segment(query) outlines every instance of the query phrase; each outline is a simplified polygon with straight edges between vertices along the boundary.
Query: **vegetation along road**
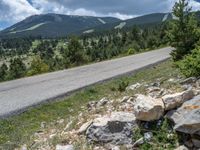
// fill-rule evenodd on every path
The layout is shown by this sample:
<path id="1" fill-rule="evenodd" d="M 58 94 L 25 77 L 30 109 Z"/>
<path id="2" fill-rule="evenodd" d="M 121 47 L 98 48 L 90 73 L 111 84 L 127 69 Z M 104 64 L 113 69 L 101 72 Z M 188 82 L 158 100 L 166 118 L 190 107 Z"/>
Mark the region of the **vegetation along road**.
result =
<path id="1" fill-rule="evenodd" d="M 0 117 L 6 117 L 10 115 L 22 112 L 28 108 L 49 100 L 55 100 L 56 98 L 60 98 L 72 92 L 90 85 L 116 77 L 125 74 L 131 73 L 138 70 L 160 62 L 170 58 L 171 47 L 166 47 L 168 48 L 164 48 L 140 54 L 130 56 L 122 58 L 106 61 L 84 66 L 56 72 L 40 75 L 32 77 L 25 78 L 12 81 L 0 83 Z"/>

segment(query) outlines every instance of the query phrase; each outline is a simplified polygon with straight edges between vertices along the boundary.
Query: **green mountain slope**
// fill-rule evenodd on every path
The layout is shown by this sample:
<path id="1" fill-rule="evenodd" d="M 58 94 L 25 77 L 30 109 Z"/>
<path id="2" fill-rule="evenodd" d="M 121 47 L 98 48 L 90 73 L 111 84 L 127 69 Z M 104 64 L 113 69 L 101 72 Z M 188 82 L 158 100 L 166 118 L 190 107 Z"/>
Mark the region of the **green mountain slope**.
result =
<path id="1" fill-rule="evenodd" d="M 120 29 L 130 27 L 135 25 L 142 26 L 146 26 L 155 25 L 163 22 L 167 20 L 171 20 L 173 18 L 171 13 L 153 13 L 155 14 L 150 14 L 126 20 L 121 21 L 108 24 L 100 25 L 96 27 L 89 29 L 89 31 L 92 30 L 93 32 L 98 31 L 108 30 L 115 29 Z M 85 31 L 81 32 L 84 33 L 85 33 Z"/>
<path id="2" fill-rule="evenodd" d="M 117 22 L 121 20 L 111 17 L 99 17 L 79 16 L 74 16 L 55 14 L 45 14 L 43 15 L 36 15 L 29 17 L 22 21 L 0 32 L 0 37 L 17 37 L 32 36 L 53 37 L 60 37 L 75 33 L 81 30 L 82 30 L 94 27 L 99 25 Z"/>

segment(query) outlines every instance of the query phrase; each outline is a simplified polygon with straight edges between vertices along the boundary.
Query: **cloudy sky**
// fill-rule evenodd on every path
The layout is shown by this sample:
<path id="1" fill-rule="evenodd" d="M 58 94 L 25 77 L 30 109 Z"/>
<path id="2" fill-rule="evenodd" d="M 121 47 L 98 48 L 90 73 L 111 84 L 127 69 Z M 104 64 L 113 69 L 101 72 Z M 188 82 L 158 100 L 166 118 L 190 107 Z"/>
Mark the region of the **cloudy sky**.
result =
<path id="1" fill-rule="evenodd" d="M 134 17 L 145 14 L 157 12 L 170 12 L 173 5 L 176 0 L 0 0 L 0 30 L 1 30 L 13 24 L 22 20 L 31 15 L 45 13 L 55 13 L 71 15 L 78 15 L 101 16 L 110 16 L 117 17 L 121 19 L 126 19 Z M 190 0 L 190 4 L 193 8 L 193 10 L 200 10 L 200 0 Z"/>

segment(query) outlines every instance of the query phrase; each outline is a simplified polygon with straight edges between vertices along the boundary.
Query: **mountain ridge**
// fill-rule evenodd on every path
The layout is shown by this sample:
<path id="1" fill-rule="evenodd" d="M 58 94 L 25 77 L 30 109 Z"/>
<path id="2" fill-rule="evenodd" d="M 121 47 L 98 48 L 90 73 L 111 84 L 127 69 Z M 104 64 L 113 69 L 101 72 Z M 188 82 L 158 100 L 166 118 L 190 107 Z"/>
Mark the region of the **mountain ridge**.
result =
<path id="1" fill-rule="evenodd" d="M 65 37 L 71 35 L 82 35 L 91 33 L 96 32 L 117 29 L 127 28 L 135 25 L 140 26 L 145 26 L 156 25 L 166 21 L 174 19 L 174 16 L 170 13 L 156 13 L 148 14 L 125 20 L 121 20 L 117 18 L 111 17 L 103 17 L 87 16 L 69 15 L 49 13 L 47 14 L 43 14 L 30 16 L 23 20 L 1 31 L 0 32 L 0 38 L 6 38 L 25 37 L 29 36 L 34 37 L 50 38 L 61 37 Z M 195 12 L 198 18 L 200 18 L 200 12 Z"/>

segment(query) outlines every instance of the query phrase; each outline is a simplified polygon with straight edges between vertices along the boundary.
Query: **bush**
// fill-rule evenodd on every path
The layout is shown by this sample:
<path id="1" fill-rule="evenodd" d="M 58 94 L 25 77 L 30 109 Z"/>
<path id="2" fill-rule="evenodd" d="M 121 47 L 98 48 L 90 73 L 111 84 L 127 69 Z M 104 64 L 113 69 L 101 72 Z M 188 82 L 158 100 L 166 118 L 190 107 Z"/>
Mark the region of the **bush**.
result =
<path id="1" fill-rule="evenodd" d="M 45 73 L 49 71 L 49 66 L 45 63 L 43 61 L 40 57 L 36 57 L 32 60 L 31 64 L 30 69 L 27 74 L 29 76 L 35 75 L 38 74 Z"/>
<path id="2" fill-rule="evenodd" d="M 182 74 L 187 77 L 194 76 L 198 77 L 199 75 L 200 77 L 200 46 L 198 47 L 192 51 L 192 54 L 188 55 L 182 60 L 178 62 L 177 63 L 178 67 L 179 67 Z"/>
<path id="3" fill-rule="evenodd" d="M 135 52 L 136 51 L 132 48 L 129 48 L 127 54 L 130 55 L 134 54 Z"/>
<path id="4" fill-rule="evenodd" d="M 118 86 L 118 91 L 122 92 L 126 90 L 126 87 L 128 87 L 129 83 L 128 81 L 121 81 Z"/>

